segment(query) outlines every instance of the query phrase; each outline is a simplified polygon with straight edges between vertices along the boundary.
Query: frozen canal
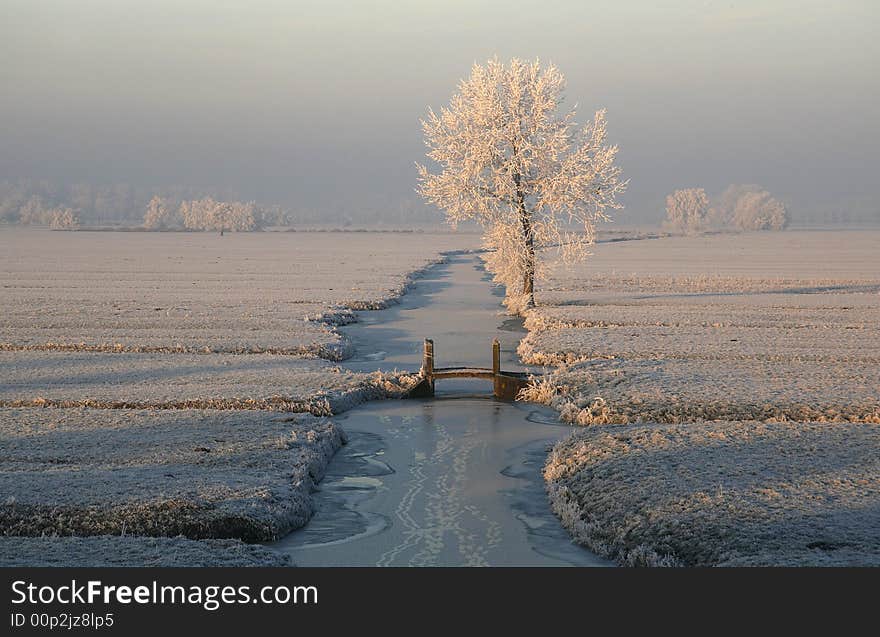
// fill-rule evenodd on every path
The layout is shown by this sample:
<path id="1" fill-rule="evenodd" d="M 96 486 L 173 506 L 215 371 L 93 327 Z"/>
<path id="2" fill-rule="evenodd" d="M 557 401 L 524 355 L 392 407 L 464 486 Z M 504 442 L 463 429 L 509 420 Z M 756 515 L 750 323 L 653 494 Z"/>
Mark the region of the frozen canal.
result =
<path id="1" fill-rule="evenodd" d="M 274 545 L 302 566 L 455 566 L 606 565 L 604 560 L 573 544 L 549 508 L 541 475 L 547 447 L 570 432 L 570 428 L 557 424 L 554 412 L 530 405 L 503 403 L 492 400 L 490 382 L 475 380 L 437 381 L 437 399 L 371 403 L 335 418 L 349 435 L 349 443 L 335 456 L 315 498 L 317 513 L 307 525 Z M 423 337 L 434 338 L 437 366 L 491 366 L 491 342 L 494 337 L 502 342 L 502 369 L 519 369 L 514 349 L 522 333 L 517 323 L 500 313 L 500 300 L 475 256 L 456 256 L 448 264 L 434 268 L 393 309 L 361 313 L 362 322 L 346 328 L 359 354 L 346 365 L 357 370 L 419 369 Z"/>

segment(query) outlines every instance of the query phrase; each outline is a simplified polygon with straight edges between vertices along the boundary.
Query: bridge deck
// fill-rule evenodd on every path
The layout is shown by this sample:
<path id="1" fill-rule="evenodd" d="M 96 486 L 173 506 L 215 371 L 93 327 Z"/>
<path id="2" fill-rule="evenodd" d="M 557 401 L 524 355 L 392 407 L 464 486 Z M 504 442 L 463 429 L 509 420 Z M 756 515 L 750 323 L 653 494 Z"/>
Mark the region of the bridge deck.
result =
<path id="1" fill-rule="evenodd" d="M 495 373 L 492 369 L 484 368 L 462 368 L 435 368 L 433 375 L 434 379 L 455 378 L 475 378 L 494 379 Z"/>

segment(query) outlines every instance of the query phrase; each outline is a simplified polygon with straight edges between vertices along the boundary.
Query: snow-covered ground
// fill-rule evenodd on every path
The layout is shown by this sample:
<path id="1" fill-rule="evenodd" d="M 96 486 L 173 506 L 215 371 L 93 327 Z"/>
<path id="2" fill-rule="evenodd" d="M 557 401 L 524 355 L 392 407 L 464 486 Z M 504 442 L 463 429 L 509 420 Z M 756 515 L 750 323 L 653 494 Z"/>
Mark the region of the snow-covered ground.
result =
<path id="1" fill-rule="evenodd" d="M 525 325 L 530 331 L 518 349 L 525 362 L 540 365 L 568 365 L 555 379 L 577 403 L 591 403 L 600 395 L 611 410 L 629 420 L 676 422 L 701 418 L 712 419 L 880 420 L 880 260 L 876 253 L 880 232 L 800 232 L 668 238 L 599 245 L 589 262 L 570 270 L 559 269 L 543 288 L 538 299 L 541 306 L 529 313 Z"/>
<path id="2" fill-rule="evenodd" d="M 159 409 L 207 408 L 220 409 L 266 409 L 327 415 L 344 411 L 368 399 L 400 397 L 415 379 L 403 374 L 356 373 L 320 359 L 302 359 L 283 355 L 179 354 L 158 354 L 39 351 L 0 351 L 0 406 L 45 406 Z"/>
<path id="3" fill-rule="evenodd" d="M 598 553 L 630 565 L 746 566 L 751 565 L 825 566 L 880 565 L 880 426 L 861 423 L 762 423 L 751 421 L 587 427 L 555 447 L 544 470 L 553 508 L 576 539 Z"/>
<path id="4" fill-rule="evenodd" d="M 235 567 L 278 567 L 291 565 L 288 557 L 259 545 L 247 544 L 238 540 L 192 540 L 182 537 L 106 536 L 108 535 L 86 537 L 62 536 L 44 537 L 0 536 L 0 567 Z"/>
<path id="5" fill-rule="evenodd" d="M 234 544 L 215 546 L 181 538 L 153 540 L 132 536 L 185 536 L 189 538 L 237 538 L 252 542 L 273 539 L 305 523 L 311 514 L 310 491 L 344 438 L 340 429 L 316 416 L 340 412 L 368 399 L 401 395 L 407 376 L 349 372 L 328 361 L 350 357 L 353 347 L 335 327 L 356 320 L 355 311 L 381 308 L 395 302 L 421 270 L 444 259 L 441 252 L 475 247 L 474 235 L 403 233 L 264 233 L 230 234 L 53 232 L 29 229 L 0 229 L 0 483 L 0 535 L 9 535 L 0 542 L 0 564 L 163 564 L 176 555 L 182 564 L 278 564 L 267 552 Z M 91 550 L 106 553 L 90 559 Z"/>
<path id="6" fill-rule="evenodd" d="M 350 373 L 315 357 L 338 359 L 352 355 L 352 344 L 333 326 L 355 321 L 355 310 L 385 307 L 402 294 L 419 271 L 443 258 L 441 251 L 469 249 L 476 239 L 471 235 L 401 233 L 250 233 L 220 236 L 192 233 L 61 233 L 29 229 L 5 229 L 0 234 L 0 305 L 0 405 L 50 405 L 153 408 L 268 408 L 324 413 L 346 409 L 368 398 L 395 395 L 399 390 L 374 375 Z"/>
<path id="7" fill-rule="evenodd" d="M 5 228 L 0 231 L 0 348 L 157 352 L 266 352 L 307 355 L 340 360 L 352 355 L 350 344 L 333 327 L 354 320 L 353 310 L 382 308 L 400 296 L 418 271 L 442 259 L 441 252 L 475 247 L 477 236 L 447 233 L 248 233 L 219 235 L 199 233 L 51 232 L 45 230 Z"/>
<path id="8" fill-rule="evenodd" d="M 624 564 L 880 564 L 880 466 L 877 462 L 880 440 L 880 231 L 790 231 L 774 233 L 655 239 L 599 245 L 587 264 L 556 272 L 540 291 L 539 306 L 526 317 L 529 333 L 518 349 L 525 362 L 553 368 L 552 378 L 534 389 L 531 398 L 558 408 L 564 421 L 591 426 L 556 447 L 544 470 L 554 507 L 577 539 Z"/>
<path id="9" fill-rule="evenodd" d="M 0 493 L 4 494 L 0 515 L 4 534 L 29 536 L 52 535 L 117 535 L 186 536 L 192 538 L 237 538 L 252 542 L 273 540 L 304 524 L 312 513 L 310 492 L 321 478 L 327 463 L 343 442 L 344 434 L 329 420 L 309 415 L 254 411 L 5 408 L 0 411 Z"/>

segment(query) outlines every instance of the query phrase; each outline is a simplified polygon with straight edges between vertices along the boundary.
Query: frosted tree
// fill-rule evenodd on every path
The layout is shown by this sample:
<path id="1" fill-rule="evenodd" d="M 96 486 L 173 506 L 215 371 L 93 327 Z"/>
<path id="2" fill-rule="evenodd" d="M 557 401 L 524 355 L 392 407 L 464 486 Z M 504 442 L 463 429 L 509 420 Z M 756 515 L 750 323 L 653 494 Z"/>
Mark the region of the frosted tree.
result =
<path id="1" fill-rule="evenodd" d="M 607 220 L 609 211 L 621 208 L 616 197 L 626 189 L 619 168 L 614 162 L 618 147 L 606 143 L 605 110 L 599 110 L 588 124 L 580 127 L 575 120 L 575 110 L 561 110 L 566 81 L 556 66 L 514 59 L 505 65 L 496 58 L 483 65 L 474 65 L 470 77 L 461 82 L 449 105 L 436 114 L 432 109 L 422 123 L 429 158 L 439 166 L 439 173 L 419 164 L 419 191 L 426 200 L 444 210 L 451 224 L 474 219 L 484 227 L 484 244 L 492 250 L 487 262 L 497 281 L 507 286 L 507 306 L 514 312 L 534 305 L 534 282 L 540 270 L 539 250 L 553 246 L 559 248 L 566 263 L 584 259 L 595 236 L 595 222 Z"/>
<path id="2" fill-rule="evenodd" d="M 741 230 L 783 230 L 788 224 L 788 213 L 783 203 L 774 197 L 765 189 L 757 185 L 731 185 L 718 197 L 713 206 L 713 224 L 722 227 L 731 227 Z"/>
<path id="3" fill-rule="evenodd" d="M 671 231 L 691 235 L 699 233 L 705 229 L 708 221 L 709 211 L 709 201 L 704 189 L 700 188 L 679 189 L 667 196 L 666 203 L 667 218 L 664 225 Z"/>
<path id="4" fill-rule="evenodd" d="M 787 212 L 783 203 L 773 197 L 766 191 L 746 193 L 738 199 L 733 214 L 733 225 L 737 228 L 743 230 L 783 230 L 787 224 Z"/>
<path id="5" fill-rule="evenodd" d="M 233 205 L 227 202 L 217 202 L 215 206 L 208 211 L 208 215 L 205 226 L 208 229 L 217 230 L 222 237 L 226 229 L 230 229 L 234 216 L 235 211 Z"/>
<path id="6" fill-rule="evenodd" d="M 254 202 L 232 202 L 228 225 L 229 229 L 236 231 L 251 231 L 257 228 L 258 224 L 257 222 L 258 214 L 256 206 Z"/>
<path id="7" fill-rule="evenodd" d="M 225 231 L 251 231 L 256 227 L 255 206 L 253 202 L 246 203 L 238 202 L 215 202 L 214 206 L 208 209 L 204 225 L 205 229 L 216 230 L 222 235 Z"/>
<path id="8" fill-rule="evenodd" d="M 179 213 L 185 228 L 193 230 L 204 230 L 210 228 L 214 215 L 214 211 L 218 204 L 212 197 L 206 197 L 201 199 L 185 201 L 180 203 Z"/>
<path id="9" fill-rule="evenodd" d="M 51 210 L 46 210 L 41 197 L 34 195 L 28 199 L 26 203 L 19 209 L 19 223 L 25 225 L 51 223 Z"/>
<path id="10" fill-rule="evenodd" d="M 144 217 L 144 226 L 151 229 L 162 228 L 168 226 L 170 219 L 170 208 L 166 201 L 161 197 L 154 195 L 148 204 Z"/>
<path id="11" fill-rule="evenodd" d="M 64 207 L 51 210 L 51 215 L 50 228 L 54 230 L 65 230 L 74 229 L 79 227 L 79 220 L 75 211 L 68 207 Z"/>
<path id="12" fill-rule="evenodd" d="M 258 211 L 254 202 L 229 202 L 217 201 L 210 197 L 197 200 L 183 201 L 180 206 L 179 213 L 186 228 L 194 230 L 217 230 L 221 235 L 226 231 L 250 231 L 256 229 L 258 225 Z"/>

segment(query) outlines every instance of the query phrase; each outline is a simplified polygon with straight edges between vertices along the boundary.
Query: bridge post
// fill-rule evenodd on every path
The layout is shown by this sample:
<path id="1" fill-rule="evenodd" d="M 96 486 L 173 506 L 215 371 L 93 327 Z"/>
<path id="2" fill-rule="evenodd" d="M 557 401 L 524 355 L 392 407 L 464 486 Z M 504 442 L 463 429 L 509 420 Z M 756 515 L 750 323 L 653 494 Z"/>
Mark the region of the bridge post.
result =
<path id="1" fill-rule="evenodd" d="M 434 362 L 434 354 L 433 341 L 430 339 L 424 339 L 423 362 L 422 367 L 420 371 L 422 378 L 415 387 L 411 389 L 408 395 L 414 398 L 429 398 L 434 396 L 435 371 Z"/>
<path id="2" fill-rule="evenodd" d="M 424 351 L 422 371 L 430 391 L 430 395 L 434 396 L 434 344 L 432 339 L 424 339 Z"/>
<path id="3" fill-rule="evenodd" d="M 493 393 L 496 398 L 502 398 L 504 393 L 503 380 L 501 375 L 500 362 L 500 343 L 497 338 L 493 340 L 492 349 L 493 386 Z"/>

